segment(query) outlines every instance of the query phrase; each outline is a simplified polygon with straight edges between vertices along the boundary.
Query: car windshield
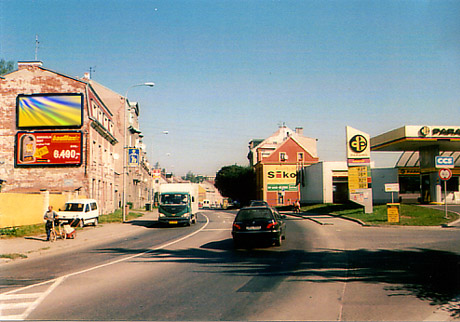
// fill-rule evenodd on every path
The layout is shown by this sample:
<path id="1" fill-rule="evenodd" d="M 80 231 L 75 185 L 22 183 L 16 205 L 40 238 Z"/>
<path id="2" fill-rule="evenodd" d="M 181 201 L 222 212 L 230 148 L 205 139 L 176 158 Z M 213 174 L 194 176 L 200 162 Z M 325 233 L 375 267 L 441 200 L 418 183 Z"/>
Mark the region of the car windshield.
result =
<path id="1" fill-rule="evenodd" d="M 272 219 L 272 215 L 270 209 L 266 208 L 256 208 L 254 209 L 244 209 L 240 210 L 236 217 L 235 221 L 240 221 L 256 219 Z"/>
<path id="2" fill-rule="evenodd" d="M 161 197 L 161 204 L 166 205 L 178 205 L 187 204 L 187 195 L 181 194 L 176 194 L 173 193 L 169 194 L 163 194 Z"/>
<path id="3" fill-rule="evenodd" d="M 250 206 L 267 206 L 268 204 L 264 201 L 251 201 Z"/>
<path id="4" fill-rule="evenodd" d="M 65 206 L 65 210 L 63 211 L 83 211 L 84 207 L 84 204 L 82 203 L 67 203 Z"/>

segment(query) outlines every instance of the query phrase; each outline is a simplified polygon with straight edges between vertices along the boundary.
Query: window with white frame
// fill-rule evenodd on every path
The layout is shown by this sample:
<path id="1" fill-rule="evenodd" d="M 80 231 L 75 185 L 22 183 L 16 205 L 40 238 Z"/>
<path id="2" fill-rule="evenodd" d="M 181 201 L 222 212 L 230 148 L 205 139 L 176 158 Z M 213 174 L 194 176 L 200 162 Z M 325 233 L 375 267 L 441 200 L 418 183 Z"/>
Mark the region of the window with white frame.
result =
<path id="1" fill-rule="evenodd" d="M 297 155 L 297 161 L 301 162 L 304 161 L 304 152 L 298 152 Z"/>

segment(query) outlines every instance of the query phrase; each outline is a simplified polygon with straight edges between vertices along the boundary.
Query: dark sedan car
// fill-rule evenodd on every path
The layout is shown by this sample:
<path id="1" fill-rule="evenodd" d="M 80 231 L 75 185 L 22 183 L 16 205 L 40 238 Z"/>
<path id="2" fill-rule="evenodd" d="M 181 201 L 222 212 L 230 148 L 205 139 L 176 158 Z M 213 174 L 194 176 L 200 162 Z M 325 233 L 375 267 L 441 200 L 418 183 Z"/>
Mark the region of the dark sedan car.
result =
<path id="1" fill-rule="evenodd" d="M 286 236 L 286 226 L 284 220 L 285 216 L 280 215 L 275 209 L 268 207 L 247 207 L 241 209 L 237 214 L 233 223 L 232 232 L 234 243 L 236 247 L 243 246 L 243 243 L 248 243 L 258 241 L 267 241 L 280 247 L 283 239 L 284 240 Z"/>
<path id="2" fill-rule="evenodd" d="M 266 201 L 262 200 L 252 200 L 250 203 L 249 207 L 260 207 L 258 206 L 265 207 L 269 207 L 269 205 Z"/>

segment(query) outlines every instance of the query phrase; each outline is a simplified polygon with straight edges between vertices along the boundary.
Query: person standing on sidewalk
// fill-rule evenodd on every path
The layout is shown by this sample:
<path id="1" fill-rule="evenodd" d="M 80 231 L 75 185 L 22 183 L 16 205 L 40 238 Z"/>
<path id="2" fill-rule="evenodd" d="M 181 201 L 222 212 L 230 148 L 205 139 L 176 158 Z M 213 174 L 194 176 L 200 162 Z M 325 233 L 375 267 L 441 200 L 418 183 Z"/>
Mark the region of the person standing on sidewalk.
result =
<path id="1" fill-rule="evenodd" d="M 47 241 L 49 241 L 50 237 L 50 233 L 53 225 L 53 221 L 57 219 L 58 215 L 53 209 L 53 206 L 49 206 L 48 209 L 49 210 L 45 212 L 44 216 L 44 220 L 46 220 L 45 228 L 46 230 L 47 237 Z"/>
<path id="2" fill-rule="evenodd" d="M 300 204 L 299 200 L 296 200 L 294 205 L 294 209 L 295 213 L 300 213 Z"/>

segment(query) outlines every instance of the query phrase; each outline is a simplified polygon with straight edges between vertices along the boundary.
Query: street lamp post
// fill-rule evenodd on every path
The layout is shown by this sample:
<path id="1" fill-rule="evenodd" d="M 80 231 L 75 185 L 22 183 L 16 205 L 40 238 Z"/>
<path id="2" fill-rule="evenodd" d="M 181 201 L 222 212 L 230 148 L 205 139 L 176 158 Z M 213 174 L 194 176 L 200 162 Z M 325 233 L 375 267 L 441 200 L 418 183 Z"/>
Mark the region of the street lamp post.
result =
<path id="1" fill-rule="evenodd" d="M 145 83 L 133 85 L 128 88 L 124 97 L 123 108 L 124 113 L 123 128 L 123 138 L 124 136 L 123 145 L 123 177 L 122 175 L 123 183 L 122 206 L 122 219 L 125 223 L 127 214 L 126 207 L 126 195 L 127 191 L 126 187 L 127 181 L 127 167 L 126 163 L 127 159 L 127 148 L 128 150 L 127 141 L 127 108 L 128 110 L 127 102 L 127 98 L 129 90 L 134 87 L 147 86 L 152 88 L 155 84 L 152 82 L 147 82 Z"/>

